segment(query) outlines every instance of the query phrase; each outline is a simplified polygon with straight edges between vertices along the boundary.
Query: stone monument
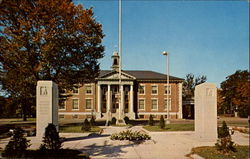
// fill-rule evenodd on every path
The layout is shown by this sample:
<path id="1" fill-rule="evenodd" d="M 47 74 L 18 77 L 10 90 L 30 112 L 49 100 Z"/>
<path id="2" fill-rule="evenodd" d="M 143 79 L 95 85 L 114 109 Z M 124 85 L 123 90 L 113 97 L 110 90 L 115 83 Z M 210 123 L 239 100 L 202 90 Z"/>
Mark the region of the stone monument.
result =
<path id="1" fill-rule="evenodd" d="M 42 139 L 43 135 L 44 137 L 45 129 L 48 125 L 50 123 L 54 124 L 57 128 L 58 131 L 58 86 L 52 81 L 39 81 L 37 82 L 36 95 L 36 106 L 37 104 L 36 110 L 37 114 L 36 121 L 36 135 L 37 137 Z"/>
<path id="2" fill-rule="evenodd" d="M 217 89 L 214 83 L 204 83 L 195 87 L 195 133 L 196 135 L 201 141 L 216 142 L 217 138 Z"/>

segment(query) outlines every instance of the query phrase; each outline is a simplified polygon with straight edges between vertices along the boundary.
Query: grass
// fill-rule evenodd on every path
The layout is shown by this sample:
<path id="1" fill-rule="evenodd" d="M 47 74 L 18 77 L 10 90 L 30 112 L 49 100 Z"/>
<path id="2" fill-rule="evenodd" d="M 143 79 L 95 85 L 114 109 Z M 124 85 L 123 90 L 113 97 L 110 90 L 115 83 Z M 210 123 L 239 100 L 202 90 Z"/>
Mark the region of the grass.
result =
<path id="1" fill-rule="evenodd" d="M 199 147 L 193 148 L 191 154 L 196 154 L 206 159 L 248 159 L 249 150 L 249 146 L 236 146 L 236 148 L 237 152 L 232 152 L 231 150 L 228 154 L 224 154 L 216 150 L 217 149 L 213 146 L 214 147 L 209 146 L 205 146 L 203 147 Z"/>
<path id="2" fill-rule="evenodd" d="M 142 127 L 149 131 L 194 131 L 194 125 L 192 124 L 167 124 L 164 129 L 162 129 L 157 125 L 153 126 L 149 126 L 149 125 Z"/>
<path id="3" fill-rule="evenodd" d="M 59 132 L 64 133 L 82 133 L 87 131 L 85 131 L 81 130 L 81 127 L 83 126 L 79 125 L 65 125 L 63 126 L 59 126 Z M 100 127 L 96 126 L 93 127 L 92 126 L 90 131 L 87 132 L 99 132 L 101 129 Z"/>

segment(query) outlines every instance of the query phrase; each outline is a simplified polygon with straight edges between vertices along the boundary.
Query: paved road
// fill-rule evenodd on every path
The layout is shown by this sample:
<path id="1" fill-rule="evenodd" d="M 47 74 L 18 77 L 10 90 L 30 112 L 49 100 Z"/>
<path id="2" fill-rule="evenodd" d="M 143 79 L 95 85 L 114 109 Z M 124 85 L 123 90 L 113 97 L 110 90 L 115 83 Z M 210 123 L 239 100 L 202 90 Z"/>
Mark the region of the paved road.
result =
<path id="1" fill-rule="evenodd" d="M 63 143 L 65 149 L 66 148 L 78 149 L 80 151 L 88 153 L 91 157 L 95 159 L 102 158 L 116 158 L 139 159 L 186 159 L 185 155 L 191 152 L 192 147 L 203 146 L 212 146 L 215 144 L 212 142 L 203 142 L 199 141 L 193 132 L 148 132 L 140 126 L 131 127 L 133 130 L 146 131 L 153 139 L 142 143 L 136 143 L 128 141 L 114 141 L 110 140 L 110 134 L 121 131 L 127 129 L 126 127 L 110 127 L 104 128 L 104 131 L 102 135 L 90 135 L 87 133 L 61 133 L 60 136 L 67 138 L 67 141 Z M 249 135 L 236 132 L 232 137 L 233 141 L 240 145 L 249 145 Z M 39 148 L 41 142 L 34 137 L 29 137 L 32 144 L 31 148 Z M 6 139 L 4 140 L 0 140 L 0 147 L 2 147 L 9 141 Z"/>

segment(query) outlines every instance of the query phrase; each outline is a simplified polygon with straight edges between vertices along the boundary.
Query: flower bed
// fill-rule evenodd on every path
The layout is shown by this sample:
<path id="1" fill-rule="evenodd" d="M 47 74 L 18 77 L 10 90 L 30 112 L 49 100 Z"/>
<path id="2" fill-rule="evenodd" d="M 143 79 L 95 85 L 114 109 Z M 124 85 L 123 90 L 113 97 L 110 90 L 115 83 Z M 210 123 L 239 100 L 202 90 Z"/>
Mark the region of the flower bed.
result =
<path id="1" fill-rule="evenodd" d="M 139 131 L 134 131 L 134 132 L 131 130 L 125 130 L 127 131 L 118 132 L 120 133 L 115 133 L 111 135 L 111 140 L 127 140 L 132 141 L 137 140 L 135 141 L 144 140 L 149 140 L 152 138 L 147 134 L 143 133 Z"/>

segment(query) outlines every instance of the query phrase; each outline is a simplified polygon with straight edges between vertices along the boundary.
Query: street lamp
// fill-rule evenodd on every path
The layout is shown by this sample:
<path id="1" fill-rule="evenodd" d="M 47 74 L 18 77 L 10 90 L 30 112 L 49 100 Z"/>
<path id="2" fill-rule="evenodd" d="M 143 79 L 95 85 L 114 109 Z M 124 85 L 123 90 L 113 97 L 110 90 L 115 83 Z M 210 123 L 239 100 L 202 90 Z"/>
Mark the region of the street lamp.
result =
<path id="1" fill-rule="evenodd" d="M 166 123 L 169 124 L 170 122 L 169 107 L 169 52 L 164 51 L 161 53 L 165 56 L 166 56 L 167 67 L 166 72 L 167 70 L 167 119 Z"/>

